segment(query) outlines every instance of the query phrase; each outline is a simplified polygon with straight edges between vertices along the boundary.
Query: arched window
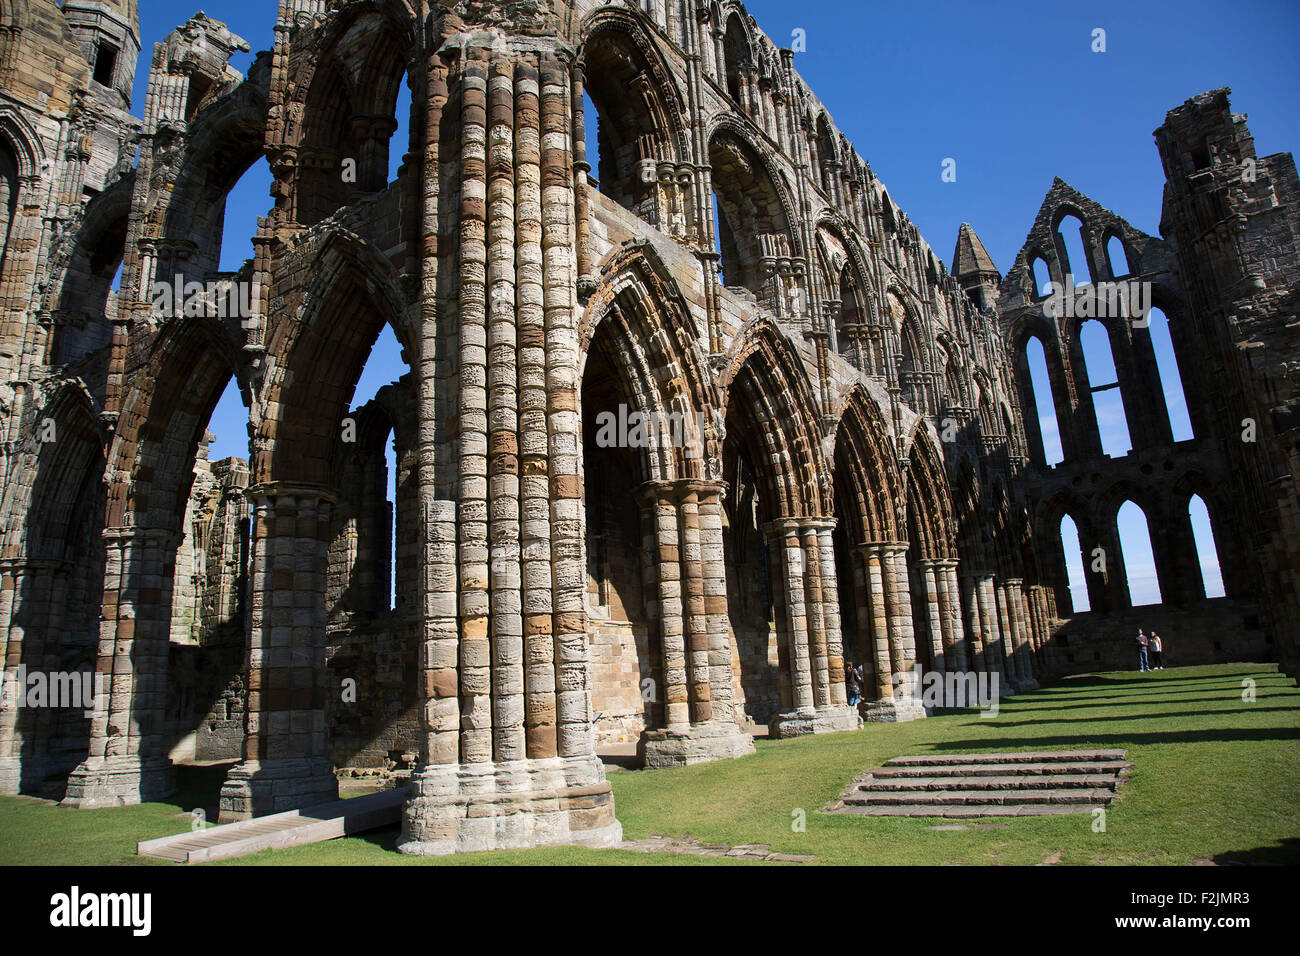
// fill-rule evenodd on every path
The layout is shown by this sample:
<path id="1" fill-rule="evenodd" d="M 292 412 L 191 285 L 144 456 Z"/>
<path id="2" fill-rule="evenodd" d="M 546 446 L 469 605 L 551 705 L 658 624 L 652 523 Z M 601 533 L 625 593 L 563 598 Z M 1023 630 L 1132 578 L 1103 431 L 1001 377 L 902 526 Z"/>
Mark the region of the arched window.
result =
<path id="1" fill-rule="evenodd" d="M 1188 507 L 1205 594 L 1209 598 L 1222 597 L 1226 594 L 1223 582 L 1216 544 L 1207 507 L 1199 495 L 1192 495 L 1189 500 Z"/>
<path id="2" fill-rule="evenodd" d="M 589 38 L 582 54 L 586 78 L 583 122 L 588 161 L 596 175 L 600 192 L 648 223 L 662 227 L 657 207 L 657 163 L 674 158 L 666 93 L 652 75 L 650 64 L 632 39 L 622 31 L 599 30 Z"/>
<path id="3" fill-rule="evenodd" d="M 1099 320 L 1088 320 L 1080 327 L 1080 337 L 1085 363 L 1085 372 L 1092 397 L 1103 453 L 1112 457 L 1124 457 L 1132 447 L 1108 333 L 1104 325 Z"/>
<path id="4" fill-rule="evenodd" d="M 1061 241 L 1058 250 L 1063 246 L 1064 254 L 1061 271 L 1063 281 L 1067 281 L 1066 276 L 1072 276 L 1075 287 L 1085 285 L 1092 281 L 1091 266 L 1085 251 L 1082 229 L 1083 222 L 1073 215 L 1066 215 L 1060 220 L 1057 229 Z"/>
<path id="5" fill-rule="evenodd" d="M 391 184 L 397 180 L 410 146 L 410 138 L 412 103 L 412 92 L 409 83 L 409 75 L 404 73 L 398 84 L 394 116 L 396 125 L 388 145 L 388 169 L 387 182 Z"/>
<path id="6" fill-rule="evenodd" d="M 763 305 L 779 315 L 785 314 L 786 300 L 792 290 L 781 276 L 769 276 L 761 266 L 762 260 L 792 256 L 794 252 L 791 234 L 780 193 L 760 156 L 736 135 L 724 130 L 715 135 L 710 143 L 710 157 L 716 194 L 718 250 L 722 258 L 720 263 L 726 286 L 748 288 Z"/>
<path id="7" fill-rule="evenodd" d="M 1116 234 L 1111 234 L 1106 246 L 1107 256 L 1111 274 L 1115 279 L 1130 275 L 1131 271 L 1125 246 L 1122 239 Z"/>
<path id="8" fill-rule="evenodd" d="M 1046 263 L 1041 256 L 1033 256 L 1030 263 L 1036 296 L 1045 296 L 1050 293 L 1051 275 Z"/>
<path id="9" fill-rule="evenodd" d="M 1149 313 L 1148 329 L 1156 359 L 1159 376 L 1170 420 L 1171 433 L 1174 441 L 1184 441 L 1195 437 L 1189 413 L 1181 374 L 1172 339 L 1169 320 L 1162 310 L 1154 306 Z"/>
<path id="10" fill-rule="evenodd" d="M 1037 336 L 1030 336 L 1025 343 L 1024 360 L 1036 416 L 1027 416 L 1027 418 L 1036 418 L 1036 424 L 1027 422 L 1027 430 L 1030 434 L 1030 443 L 1041 466 L 1050 467 L 1064 460 L 1063 451 L 1052 388 L 1043 344 Z M 1036 433 L 1038 440 L 1037 445 L 1032 441 Z"/>
<path id="11" fill-rule="evenodd" d="M 822 113 L 818 118 L 816 128 L 816 146 L 818 165 L 818 182 L 824 192 L 830 197 L 834 197 L 833 186 L 834 166 L 836 154 L 835 143 L 826 114 Z"/>
<path id="12" fill-rule="evenodd" d="M 19 168 L 16 156 L 5 139 L 0 135 L 0 270 L 2 270 L 8 253 L 11 228 L 16 214 L 19 192 Z"/>
<path id="13" fill-rule="evenodd" d="M 1084 569 L 1083 551 L 1076 524 L 1073 518 L 1067 514 L 1062 517 L 1059 530 L 1060 537 L 1067 575 L 1067 584 L 1074 613 L 1084 613 L 1090 611 L 1090 605 Z"/>
<path id="14" fill-rule="evenodd" d="M 860 329 L 866 320 L 858 287 L 851 263 L 846 263 L 841 271 L 839 283 L 840 313 L 837 325 L 837 337 L 839 350 L 843 355 L 855 352 L 851 331 Z"/>
<path id="15" fill-rule="evenodd" d="M 222 227 L 219 272 L 238 272 L 245 260 L 253 258 L 252 238 L 256 235 L 259 217 L 266 215 L 272 201 L 270 197 L 273 178 L 267 158 L 261 157 L 245 172 L 226 196 Z"/>
<path id="16" fill-rule="evenodd" d="M 341 490 L 345 493 L 358 492 L 362 500 L 354 501 L 356 526 L 364 538 L 359 541 L 357 570 L 365 576 L 365 590 L 369 592 L 366 606 L 379 612 L 397 608 L 398 489 L 399 467 L 396 428 L 387 420 L 377 427 L 382 433 L 369 436 L 358 434 L 358 441 L 350 447 L 367 460 L 356 463 L 365 487 Z M 357 382 L 352 403 L 353 410 L 364 409 L 379 396 L 380 391 L 400 378 L 408 370 L 402 358 L 401 347 L 391 326 L 384 324 Z M 360 432 L 366 424 L 359 415 L 350 412 Z M 377 453 L 383 460 L 368 460 Z"/>
<path id="17" fill-rule="evenodd" d="M 728 21 L 724 37 L 725 83 L 729 95 L 738 107 L 743 107 L 742 87 L 743 83 L 743 74 L 750 69 L 752 59 L 747 38 L 738 16 L 733 15 Z"/>
<path id="18" fill-rule="evenodd" d="M 1117 511 L 1117 524 L 1124 569 L 1132 606 L 1142 606 L 1160 604 L 1162 599 L 1146 515 L 1141 508 L 1131 500 L 1126 500 Z"/>

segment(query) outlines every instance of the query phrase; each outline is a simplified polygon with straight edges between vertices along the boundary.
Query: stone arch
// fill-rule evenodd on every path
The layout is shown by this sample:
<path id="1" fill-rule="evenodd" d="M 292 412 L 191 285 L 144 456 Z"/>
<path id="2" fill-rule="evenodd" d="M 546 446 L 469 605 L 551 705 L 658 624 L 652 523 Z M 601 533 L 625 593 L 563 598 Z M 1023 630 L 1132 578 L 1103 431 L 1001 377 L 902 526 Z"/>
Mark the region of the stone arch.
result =
<path id="1" fill-rule="evenodd" d="M 389 140 L 399 124 L 394 116 L 402 77 L 408 73 L 414 86 L 422 73 L 418 51 L 422 48 L 416 16 L 401 1 L 363 0 L 338 9 L 332 17 L 312 30 L 302 29 L 295 35 L 289 65 L 289 96 L 284 115 L 300 119 L 287 123 L 276 146 L 296 149 L 293 168 L 283 166 L 276 171 L 291 181 L 277 186 L 288 199 L 288 218 L 305 225 L 313 225 L 366 193 L 381 191 L 387 183 Z M 354 182 L 342 177 L 344 159 L 356 161 Z"/>
<path id="2" fill-rule="evenodd" d="M 154 181 L 135 184 L 145 189 L 145 196 L 133 195 L 132 204 L 145 203 L 144 217 L 127 239 L 138 239 L 125 249 L 121 288 L 135 291 L 137 302 L 153 301 L 154 282 L 173 287 L 178 275 L 183 282 L 209 280 L 219 269 L 227 195 L 263 153 L 266 123 L 266 89 L 252 76 L 201 110 L 191 119 L 182 154 L 173 159 L 158 155 L 170 168 L 164 182 L 171 187 L 162 191 Z"/>
<path id="3" fill-rule="evenodd" d="M 823 109 L 817 115 L 813 129 L 817 165 L 815 181 L 826 195 L 834 202 L 836 197 L 835 175 L 840 163 L 837 141 L 827 112 Z"/>
<path id="4" fill-rule="evenodd" d="M 709 419 L 719 404 L 696 344 L 699 337 L 679 289 L 650 247 L 623 249 L 602 267 L 602 283 L 579 329 L 583 381 L 593 342 L 605 340 L 605 356 L 621 379 L 624 394 L 634 401 L 635 411 L 669 424 L 646 449 L 639 463 L 642 481 L 666 481 L 681 478 L 721 477 L 716 424 Z"/>
<path id="5" fill-rule="evenodd" d="M 902 540 L 899 521 L 904 499 L 902 484 L 884 412 L 862 386 L 857 386 L 846 396 L 839 411 L 834 443 L 836 512 L 854 545 L 872 542 L 893 542 Z"/>
<path id="6" fill-rule="evenodd" d="M 85 542 L 76 530 L 87 523 L 87 508 L 97 497 L 102 508 L 102 477 L 105 464 L 105 436 L 99 424 L 95 403 L 81 380 L 60 383 L 32 417 L 32 426 L 17 453 L 23 458 L 19 481 L 9 484 L 5 514 L 26 516 L 22 521 L 11 521 L 5 530 L 3 552 L 5 558 L 25 558 L 60 562 L 80 560 Z"/>
<path id="7" fill-rule="evenodd" d="M 911 437 L 907 456 L 908 466 L 904 476 L 908 515 L 908 537 L 918 548 L 920 558 L 932 560 L 956 559 L 956 537 L 953 518 L 951 492 L 949 488 L 944 461 L 928 429 L 919 424 Z"/>
<path id="8" fill-rule="evenodd" d="M 341 421 L 347 411 L 358 377 L 384 323 L 391 325 L 409 357 L 414 336 L 407 324 L 407 305 L 392 264 L 366 241 L 341 229 L 334 229 L 294 252 L 297 257 L 312 263 L 315 273 L 309 286 L 301 291 L 297 310 L 270 329 L 267 342 L 267 371 L 259 406 L 270 411 L 257 422 L 251 467 L 253 484 L 271 481 L 293 481 L 319 486 L 327 485 L 339 443 Z"/>
<path id="9" fill-rule="evenodd" d="M 46 356 L 49 364 L 62 365 L 111 344 L 111 320 L 117 315 L 118 300 L 111 287 L 115 275 L 123 264 L 136 175 L 132 171 L 87 203 L 75 238 L 60 258 L 59 269 L 46 294 L 46 306 L 56 317 L 54 334 L 49 337 Z"/>
<path id="10" fill-rule="evenodd" d="M 748 112 L 745 97 L 749 72 L 753 70 L 754 56 L 754 46 L 745 16 L 740 9 L 734 7 L 724 14 L 726 18 L 723 34 L 723 50 L 724 58 L 722 84 L 741 112 Z"/>
<path id="11" fill-rule="evenodd" d="M 770 320 L 764 319 L 744 331 L 718 386 L 724 398 L 729 450 L 742 442 L 751 466 L 756 468 L 761 500 L 766 502 L 768 520 L 831 514 L 828 473 L 823 460 L 815 398 L 801 360 L 788 340 Z M 734 473 L 734 452 L 724 460 L 724 476 Z"/>
<path id="12" fill-rule="evenodd" d="M 620 178 L 637 178 L 637 165 L 641 159 L 682 163 L 690 154 L 685 103 L 670 70 L 645 28 L 631 11 L 604 7 L 590 14 L 582 25 L 579 36 L 579 60 L 585 72 L 585 88 L 606 122 L 620 106 L 636 121 L 630 125 L 625 120 L 610 131 L 610 144 L 615 152 L 640 150 L 632 163 L 616 162 Z M 613 185 L 604 174 L 607 151 L 602 137 L 600 181 L 603 192 Z M 613 100 L 609 109 L 602 109 L 602 99 Z M 649 137 L 649 142 L 639 142 L 640 137 Z"/>
<path id="13" fill-rule="evenodd" d="M 37 182 L 45 156 L 40 137 L 18 110 L 6 104 L 0 104 L 0 280 L 3 280 L 10 258 L 11 239 L 16 238 L 11 229 L 17 221 L 17 210 L 28 202 L 32 185 Z"/>
<path id="14" fill-rule="evenodd" d="M 1065 368 L 1061 358 L 1057 328 L 1038 312 L 1030 311 L 1019 316 L 1007 334 L 1013 365 L 1013 371 L 1031 459 L 1040 467 L 1047 467 L 1042 416 L 1033 387 L 1028 356 L 1028 346 L 1030 338 L 1036 338 L 1042 347 L 1048 375 L 1048 386 L 1053 402 L 1052 412 L 1055 418 L 1057 432 L 1064 458 L 1069 461 L 1075 453 L 1070 426 L 1072 415 Z"/>

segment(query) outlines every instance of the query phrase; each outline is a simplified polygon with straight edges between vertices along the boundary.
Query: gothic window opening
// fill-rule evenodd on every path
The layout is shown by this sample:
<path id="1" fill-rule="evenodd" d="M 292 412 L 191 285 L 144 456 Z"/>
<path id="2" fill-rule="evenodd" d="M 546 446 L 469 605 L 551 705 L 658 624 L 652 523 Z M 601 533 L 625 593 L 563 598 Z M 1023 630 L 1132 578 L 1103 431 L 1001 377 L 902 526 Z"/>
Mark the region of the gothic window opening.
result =
<path id="1" fill-rule="evenodd" d="M 1083 221 L 1072 215 L 1066 215 L 1059 222 L 1057 228 L 1058 254 L 1063 254 L 1062 265 L 1062 281 L 1068 285 L 1071 281 L 1077 287 L 1092 283 L 1091 264 L 1085 250 L 1083 230 Z"/>
<path id="2" fill-rule="evenodd" d="M 1162 598 L 1147 517 L 1142 508 L 1131 500 L 1127 500 L 1118 508 L 1116 519 L 1124 573 L 1131 605 L 1135 607 L 1161 604 Z"/>
<path id="3" fill-rule="evenodd" d="M 1077 525 L 1069 514 L 1062 516 L 1059 529 L 1059 537 L 1066 570 L 1066 585 L 1074 613 L 1085 613 L 1091 610 L 1084 567 L 1085 555 L 1083 551 Z"/>
<path id="4" fill-rule="evenodd" d="M 1154 352 L 1162 390 L 1164 394 L 1172 437 L 1175 442 L 1193 439 L 1195 435 L 1189 412 L 1186 393 L 1183 386 L 1183 379 L 1172 337 L 1171 324 L 1165 312 L 1158 307 L 1153 307 L 1148 314 L 1148 327 Z"/>
<path id="5" fill-rule="evenodd" d="M 1123 398 L 1121 393 L 1108 331 L 1099 320 L 1087 320 L 1080 328 L 1080 336 L 1085 365 L 1085 373 L 1092 399 L 1103 453 L 1114 458 L 1124 457 L 1132 448 Z"/>
<path id="6" fill-rule="evenodd" d="M 1047 364 L 1044 344 L 1037 335 L 1030 335 L 1025 341 L 1018 365 L 1022 387 L 1022 403 L 1025 408 L 1026 428 L 1032 458 L 1042 467 L 1052 467 L 1064 460 L 1064 455 L 1052 381 Z"/>
<path id="7" fill-rule="evenodd" d="M 1193 494 L 1188 500 L 1188 511 L 1196 546 L 1197 562 L 1201 576 L 1204 591 L 1206 598 L 1215 598 L 1224 597 L 1226 593 L 1222 576 L 1216 541 L 1208 509 L 1204 501 L 1199 495 Z"/>

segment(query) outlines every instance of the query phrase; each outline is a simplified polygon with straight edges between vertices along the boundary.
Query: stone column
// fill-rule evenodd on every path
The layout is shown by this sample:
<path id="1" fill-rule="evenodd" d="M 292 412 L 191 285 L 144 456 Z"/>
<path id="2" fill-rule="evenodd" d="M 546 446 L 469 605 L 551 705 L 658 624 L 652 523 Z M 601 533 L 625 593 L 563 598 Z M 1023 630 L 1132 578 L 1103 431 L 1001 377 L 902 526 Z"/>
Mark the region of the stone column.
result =
<path id="1" fill-rule="evenodd" d="M 1015 648 L 1015 672 L 1018 691 L 1035 691 L 1039 685 L 1034 678 L 1034 670 L 1031 665 L 1032 632 L 1024 604 L 1023 578 L 1010 578 L 1005 582 L 1006 598 Z"/>
<path id="2" fill-rule="evenodd" d="M 733 698 L 730 642 L 726 612 L 725 573 L 722 550 L 721 481 L 684 480 L 649 483 L 646 492 L 655 495 L 659 516 L 660 607 L 661 643 L 664 655 L 665 691 L 672 716 L 663 728 L 645 730 L 637 747 L 646 767 L 679 766 L 753 753 L 752 737 L 737 726 Z M 672 565 L 664 572 L 664 561 Z"/>
<path id="3" fill-rule="evenodd" d="M 847 707 L 847 694 L 845 685 L 843 639 L 840 605 L 839 584 L 834 551 L 833 534 L 835 518 L 816 521 L 821 576 L 827 641 L 828 669 L 830 685 L 830 707 Z"/>
<path id="4" fill-rule="evenodd" d="M 250 582 L 250 626 L 246 676 L 248 693 L 243 761 L 232 769 L 220 793 L 222 823 L 337 800 L 338 790 L 325 740 L 325 697 L 341 689 L 325 686 L 327 564 L 334 496 L 320 487 L 276 482 L 254 486 L 248 490 L 253 512 Z"/>
<path id="5" fill-rule="evenodd" d="M 945 653 L 945 664 L 948 669 L 963 673 L 968 667 L 965 637 L 956 569 L 957 561 L 945 560 L 938 563 L 936 574 L 939 596 Z"/>
<path id="6" fill-rule="evenodd" d="M 66 763 L 59 767 L 53 757 L 65 724 L 66 702 L 46 698 L 37 705 L 25 700 L 25 691 L 36 674 L 53 691 L 52 675 L 68 671 L 61 658 L 61 615 L 66 587 L 66 567 L 56 561 L 24 558 L 5 561 L 0 568 L 0 694 L 0 794 L 15 796 L 23 792 L 39 794 L 46 778 L 66 773 L 70 768 Z M 93 675 L 90 688 L 84 682 L 76 685 L 78 692 L 95 691 Z M 89 713 L 92 702 L 80 699 L 81 709 Z"/>
<path id="7" fill-rule="evenodd" d="M 919 563 L 920 574 L 924 583 L 927 609 L 927 618 L 929 645 L 934 669 L 938 674 L 948 671 L 945 645 L 944 641 L 939 579 L 942 572 L 936 561 L 924 560 Z"/>
<path id="8" fill-rule="evenodd" d="M 982 640 L 984 670 L 991 675 L 996 673 L 999 683 L 999 696 L 1007 696 L 1014 693 L 1010 677 L 1005 668 L 1002 650 L 1002 638 L 995 594 L 994 577 L 993 572 L 984 572 L 978 575 L 976 591 L 978 602 Z"/>
<path id="9" fill-rule="evenodd" d="M 915 654 L 911 624 L 910 589 L 906 577 L 906 549 L 895 543 L 864 545 L 872 604 L 873 629 L 875 633 L 876 658 L 877 700 L 865 702 L 861 709 L 864 720 L 872 722 L 909 720 L 926 716 L 920 700 L 912 691 L 912 670 Z"/>
<path id="10" fill-rule="evenodd" d="M 425 143 L 423 289 L 454 288 L 425 319 L 452 331 L 441 344 L 451 366 L 445 388 L 454 398 L 440 423 L 436 401 L 422 405 L 420 427 L 439 447 L 447 495 L 454 499 L 457 528 L 459 751 L 456 763 L 425 763 L 413 776 L 398 849 L 416 855 L 561 844 L 608 845 L 621 839 L 610 788 L 594 750 L 588 677 L 579 370 L 578 238 L 573 120 L 575 91 L 567 52 L 554 36 L 512 36 L 509 43 L 469 19 L 455 44 L 429 53 L 430 98 L 426 129 L 459 128 Z M 671 718 L 688 720 L 684 693 Z M 439 195 L 451 183 L 459 195 Z"/>
<path id="11" fill-rule="evenodd" d="M 106 692 L 96 695 L 88 757 L 69 777 L 63 805 L 87 808 L 132 804 L 162 799 L 174 790 L 172 767 L 166 751 L 165 724 L 170 622 L 170 600 L 174 560 L 180 537 L 171 530 L 118 527 L 104 530 L 106 557 L 97 672 Z"/>
<path id="12" fill-rule="evenodd" d="M 838 693 L 843 694 L 842 655 L 838 608 L 829 617 L 834 634 L 828 637 L 826 601 L 838 599 L 838 595 L 829 598 L 824 590 L 823 573 L 828 571 L 834 588 L 833 552 L 824 556 L 820 531 L 830 532 L 834 523 L 825 518 L 788 518 L 770 522 L 764 529 L 775 546 L 782 549 L 782 580 L 789 638 L 789 668 L 793 707 L 777 715 L 770 722 L 770 733 L 777 738 L 854 729 L 859 725 L 858 713 L 847 705 L 843 696 L 837 704 L 830 671 L 831 648 L 835 648 L 840 669 Z"/>
<path id="13" fill-rule="evenodd" d="M 977 574 L 968 571 L 959 576 L 961 603 L 966 634 L 970 649 L 968 660 L 970 669 L 975 672 L 983 672 L 987 670 L 983 644 L 983 622 L 979 608 L 979 579 Z"/>

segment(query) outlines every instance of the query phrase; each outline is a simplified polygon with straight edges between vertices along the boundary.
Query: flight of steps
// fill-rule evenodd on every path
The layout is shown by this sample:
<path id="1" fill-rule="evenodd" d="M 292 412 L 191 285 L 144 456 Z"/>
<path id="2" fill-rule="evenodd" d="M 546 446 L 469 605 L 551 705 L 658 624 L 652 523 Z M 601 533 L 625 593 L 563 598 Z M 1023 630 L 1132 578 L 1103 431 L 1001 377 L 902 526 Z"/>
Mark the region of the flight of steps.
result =
<path id="1" fill-rule="evenodd" d="M 1115 799 L 1117 788 L 1132 766 L 1123 750 L 1080 750 L 993 754 L 902 756 L 854 778 L 839 800 L 830 803 L 825 812 L 880 816 L 967 818 L 1083 813 L 1108 805 Z"/>

